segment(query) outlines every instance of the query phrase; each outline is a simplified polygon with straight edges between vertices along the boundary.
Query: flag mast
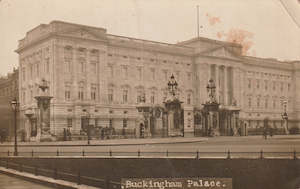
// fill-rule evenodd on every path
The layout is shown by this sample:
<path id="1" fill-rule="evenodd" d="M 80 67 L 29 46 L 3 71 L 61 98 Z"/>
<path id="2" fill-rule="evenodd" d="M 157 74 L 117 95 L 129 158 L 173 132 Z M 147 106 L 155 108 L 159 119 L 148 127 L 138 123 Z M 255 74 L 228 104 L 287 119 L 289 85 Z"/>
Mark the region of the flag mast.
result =
<path id="1" fill-rule="evenodd" d="M 197 36 L 199 39 L 199 5 L 197 5 Z"/>

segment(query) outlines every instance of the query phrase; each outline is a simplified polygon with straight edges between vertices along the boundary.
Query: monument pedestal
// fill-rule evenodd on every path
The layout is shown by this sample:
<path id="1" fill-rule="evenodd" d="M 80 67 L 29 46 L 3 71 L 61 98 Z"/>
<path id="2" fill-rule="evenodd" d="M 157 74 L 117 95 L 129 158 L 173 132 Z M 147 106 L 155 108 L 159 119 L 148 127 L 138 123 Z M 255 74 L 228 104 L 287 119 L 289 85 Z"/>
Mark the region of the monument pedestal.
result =
<path id="1" fill-rule="evenodd" d="M 34 98 L 36 98 L 38 106 L 37 125 L 37 133 L 36 140 L 39 141 L 47 141 L 51 140 L 52 137 L 50 133 L 50 100 L 53 98 L 49 96 L 37 96 Z"/>

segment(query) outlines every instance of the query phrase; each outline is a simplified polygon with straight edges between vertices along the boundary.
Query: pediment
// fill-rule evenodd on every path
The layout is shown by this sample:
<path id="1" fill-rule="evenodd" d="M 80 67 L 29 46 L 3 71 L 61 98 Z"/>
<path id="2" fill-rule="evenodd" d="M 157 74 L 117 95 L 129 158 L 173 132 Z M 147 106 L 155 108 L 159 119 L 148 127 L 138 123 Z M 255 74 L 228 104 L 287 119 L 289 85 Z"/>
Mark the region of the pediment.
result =
<path id="1" fill-rule="evenodd" d="M 87 30 L 89 29 L 81 28 L 80 28 L 73 30 L 69 31 L 65 31 L 60 33 L 62 35 L 72 37 L 81 38 L 85 39 L 98 40 L 103 39 L 100 36 L 96 35 L 91 31 Z"/>
<path id="2" fill-rule="evenodd" d="M 224 46 L 223 46 L 221 47 L 220 47 L 213 49 L 210 50 L 205 52 L 202 52 L 201 55 L 213 57 L 220 58 L 235 60 L 241 61 L 240 60 L 242 59 L 238 56 L 240 55 L 237 55 L 230 50 L 228 49 Z"/>

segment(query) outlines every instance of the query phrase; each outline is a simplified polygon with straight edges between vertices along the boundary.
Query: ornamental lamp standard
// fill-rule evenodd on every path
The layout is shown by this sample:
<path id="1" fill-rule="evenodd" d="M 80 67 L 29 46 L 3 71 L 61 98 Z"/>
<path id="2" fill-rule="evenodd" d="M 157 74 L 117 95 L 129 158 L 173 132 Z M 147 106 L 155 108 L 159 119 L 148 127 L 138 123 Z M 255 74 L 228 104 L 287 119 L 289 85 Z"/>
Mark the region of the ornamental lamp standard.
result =
<path id="1" fill-rule="evenodd" d="M 87 133 L 88 145 L 90 145 L 90 138 L 91 140 L 90 135 L 90 123 L 89 125 L 90 121 L 90 117 L 91 117 L 90 113 L 86 110 L 83 111 L 86 113 L 86 117 L 87 121 L 86 120 L 87 124 Z"/>
<path id="2" fill-rule="evenodd" d="M 207 83 L 207 87 L 205 88 L 207 88 L 207 92 L 210 94 L 214 94 L 216 90 L 216 86 L 213 80 L 211 79 L 210 78 L 208 85 Z"/>
<path id="3" fill-rule="evenodd" d="M 171 79 L 168 83 L 168 88 L 171 94 L 174 96 L 176 95 L 176 92 L 178 84 L 175 79 L 174 75 L 172 74 L 173 75 L 169 78 Z"/>
<path id="4" fill-rule="evenodd" d="M 210 103 L 216 103 L 216 95 L 215 97 L 216 90 L 216 86 L 213 80 L 214 79 L 210 79 L 208 84 L 207 85 L 207 90 L 210 101 Z"/>
<path id="5" fill-rule="evenodd" d="M 11 102 L 12 109 L 14 110 L 14 134 L 15 138 L 14 145 L 14 156 L 18 156 L 17 145 L 17 111 L 19 104 L 19 103 L 15 97 Z"/>
<path id="6" fill-rule="evenodd" d="M 286 121 L 286 127 L 288 131 L 288 121 L 287 106 L 287 101 L 283 101 L 283 106 L 284 110 L 283 114 L 281 114 L 283 120 Z"/>

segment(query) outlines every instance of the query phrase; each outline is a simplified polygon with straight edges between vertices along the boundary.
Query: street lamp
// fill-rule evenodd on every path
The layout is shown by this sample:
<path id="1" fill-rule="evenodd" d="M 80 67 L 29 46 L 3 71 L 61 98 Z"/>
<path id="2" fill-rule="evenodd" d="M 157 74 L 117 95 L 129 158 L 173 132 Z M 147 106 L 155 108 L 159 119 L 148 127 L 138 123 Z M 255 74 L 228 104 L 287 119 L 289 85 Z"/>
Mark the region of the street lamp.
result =
<path id="1" fill-rule="evenodd" d="M 213 80 L 214 79 L 210 79 L 208 84 L 206 88 L 207 88 L 207 90 L 211 104 L 213 102 L 216 102 L 215 95 L 216 90 L 216 86 Z"/>
<path id="2" fill-rule="evenodd" d="M 15 137 L 14 150 L 14 156 L 18 156 L 17 145 L 17 111 L 19 103 L 15 97 L 11 102 L 12 109 L 14 110 L 14 133 Z"/>
<path id="3" fill-rule="evenodd" d="M 88 145 L 90 145 L 90 127 L 89 123 L 91 115 L 90 114 L 87 110 L 84 110 L 85 114 L 86 112 L 87 126 L 87 133 Z"/>
<path id="4" fill-rule="evenodd" d="M 286 127 L 287 131 L 286 131 L 288 134 L 288 121 L 287 106 L 287 101 L 283 101 L 283 105 L 284 111 L 282 115 L 281 113 L 282 118 L 285 122 L 286 123 Z"/>

